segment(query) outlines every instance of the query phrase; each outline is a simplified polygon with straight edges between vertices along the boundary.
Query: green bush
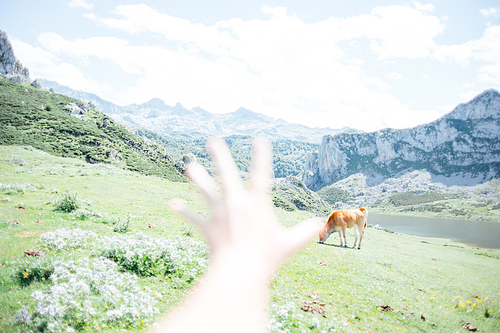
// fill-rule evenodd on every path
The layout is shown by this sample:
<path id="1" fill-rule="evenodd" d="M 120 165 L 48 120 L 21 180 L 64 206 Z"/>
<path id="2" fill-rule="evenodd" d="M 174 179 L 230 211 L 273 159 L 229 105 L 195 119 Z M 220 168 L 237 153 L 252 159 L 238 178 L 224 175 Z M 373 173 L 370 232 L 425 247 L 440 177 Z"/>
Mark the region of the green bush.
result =
<path id="1" fill-rule="evenodd" d="M 50 111 L 54 108 L 52 104 L 48 103 L 47 105 L 46 103 L 45 110 Z"/>
<path id="2" fill-rule="evenodd" d="M 78 197 L 77 192 L 69 191 L 64 192 L 58 199 L 57 198 L 54 204 L 56 208 L 57 212 L 58 211 L 69 213 L 75 211 L 79 209 L 80 205 Z"/>
<path id="3" fill-rule="evenodd" d="M 51 275 L 54 271 L 53 260 L 52 258 L 36 257 L 26 257 L 21 260 L 19 264 L 14 271 L 13 275 L 13 279 L 23 287 L 30 285 L 33 281 L 48 281 Z"/>

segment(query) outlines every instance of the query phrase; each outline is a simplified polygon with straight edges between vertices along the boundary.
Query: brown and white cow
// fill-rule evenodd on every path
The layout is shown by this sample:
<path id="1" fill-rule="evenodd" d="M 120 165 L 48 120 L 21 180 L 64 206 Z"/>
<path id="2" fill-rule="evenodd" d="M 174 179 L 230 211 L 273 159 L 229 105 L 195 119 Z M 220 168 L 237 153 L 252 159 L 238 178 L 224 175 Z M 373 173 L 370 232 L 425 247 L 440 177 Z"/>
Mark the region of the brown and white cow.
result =
<path id="1" fill-rule="evenodd" d="M 347 247 L 346 236 L 346 228 L 351 228 L 355 227 L 355 240 L 353 248 L 355 248 L 360 233 L 358 248 L 360 250 L 361 242 L 363 237 L 367 222 L 368 211 L 364 208 L 360 208 L 358 209 L 354 209 L 334 211 L 329 217 L 326 223 L 319 233 L 319 242 L 324 243 L 332 233 L 339 232 L 340 241 L 343 246 Z M 342 235 L 344 240 L 342 244 Z"/>

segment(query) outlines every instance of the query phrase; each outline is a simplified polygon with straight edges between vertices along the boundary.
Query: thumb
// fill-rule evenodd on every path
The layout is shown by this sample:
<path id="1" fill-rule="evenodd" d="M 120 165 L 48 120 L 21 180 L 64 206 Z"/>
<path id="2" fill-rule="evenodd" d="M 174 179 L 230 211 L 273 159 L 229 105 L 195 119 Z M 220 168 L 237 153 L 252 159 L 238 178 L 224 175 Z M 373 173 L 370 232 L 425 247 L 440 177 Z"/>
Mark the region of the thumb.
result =
<path id="1" fill-rule="evenodd" d="M 318 236 L 318 232 L 322 229 L 323 224 L 320 218 L 311 218 L 306 220 L 291 228 L 286 229 L 284 235 L 283 240 L 285 244 L 283 244 L 286 250 L 284 254 L 288 257 L 297 251 L 303 246 L 316 236 Z"/>

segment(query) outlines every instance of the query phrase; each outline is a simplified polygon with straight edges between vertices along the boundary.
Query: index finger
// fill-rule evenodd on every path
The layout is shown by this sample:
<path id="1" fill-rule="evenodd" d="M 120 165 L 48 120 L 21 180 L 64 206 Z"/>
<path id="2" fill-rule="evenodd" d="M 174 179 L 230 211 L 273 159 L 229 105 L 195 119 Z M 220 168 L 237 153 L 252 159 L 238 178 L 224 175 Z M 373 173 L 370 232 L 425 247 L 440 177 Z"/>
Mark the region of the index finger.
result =
<path id="1" fill-rule="evenodd" d="M 272 160 L 271 147 L 268 141 L 264 139 L 260 138 L 254 141 L 252 160 L 252 164 L 250 173 L 251 185 L 253 190 L 259 193 L 265 193 L 269 190 L 270 181 L 272 177 Z"/>
<path id="2" fill-rule="evenodd" d="M 236 166 L 232 157 L 226 144 L 222 139 L 218 138 L 211 138 L 207 143 L 208 148 L 214 160 L 219 178 L 222 186 L 226 193 L 234 191 L 239 191 L 243 189 L 243 186 L 240 179 Z"/>

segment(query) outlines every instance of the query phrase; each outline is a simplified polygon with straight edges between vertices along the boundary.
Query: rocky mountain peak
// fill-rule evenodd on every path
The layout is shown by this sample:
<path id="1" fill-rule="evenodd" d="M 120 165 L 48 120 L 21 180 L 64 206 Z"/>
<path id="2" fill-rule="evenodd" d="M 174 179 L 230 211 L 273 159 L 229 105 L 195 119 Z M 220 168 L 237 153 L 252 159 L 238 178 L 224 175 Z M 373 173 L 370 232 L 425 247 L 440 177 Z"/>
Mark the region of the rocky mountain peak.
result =
<path id="1" fill-rule="evenodd" d="M 194 113 L 191 111 L 185 108 L 180 104 L 182 103 L 177 103 L 172 109 L 171 115 L 186 116 L 194 116 Z"/>
<path id="2" fill-rule="evenodd" d="M 39 79 L 33 81 L 33 84 L 29 77 L 29 72 L 28 68 L 24 67 L 20 61 L 16 57 L 11 43 L 7 35 L 4 31 L 0 30 L 0 75 L 6 78 L 11 81 L 19 83 L 29 83 L 38 89 L 44 88 Z"/>
<path id="3" fill-rule="evenodd" d="M 256 121 L 261 122 L 268 122 L 273 121 L 275 120 L 262 114 L 257 113 L 245 108 L 241 107 L 240 108 L 233 112 L 228 114 L 228 117 L 227 122 L 231 123 L 234 122 L 243 122 L 241 121 L 248 122 Z"/>
<path id="4" fill-rule="evenodd" d="M 446 116 L 446 118 L 465 120 L 470 119 L 477 119 L 493 117 L 499 118 L 500 114 L 500 94 L 497 90 L 493 89 L 488 89 L 480 94 L 470 101 L 466 103 L 462 103 L 458 105 L 455 109 Z"/>
<path id="5" fill-rule="evenodd" d="M 166 105 L 164 101 L 158 98 L 154 98 L 143 104 L 143 106 L 148 108 L 157 109 L 164 111 L 165 110 L 169 110 L 171 107 L 167 105 Z"/>
<path id="6" fill-rule="evenodd" d="M 0 74 L 8 74 L 12 75 L 16 74 L 24 76 L 29 77 L 29 71 L 27 68 L 23 67 L 21 63 L 17 58 L 14 53 L 14 51 L 7 35 L 5 32 L 0 30 Z"/>

